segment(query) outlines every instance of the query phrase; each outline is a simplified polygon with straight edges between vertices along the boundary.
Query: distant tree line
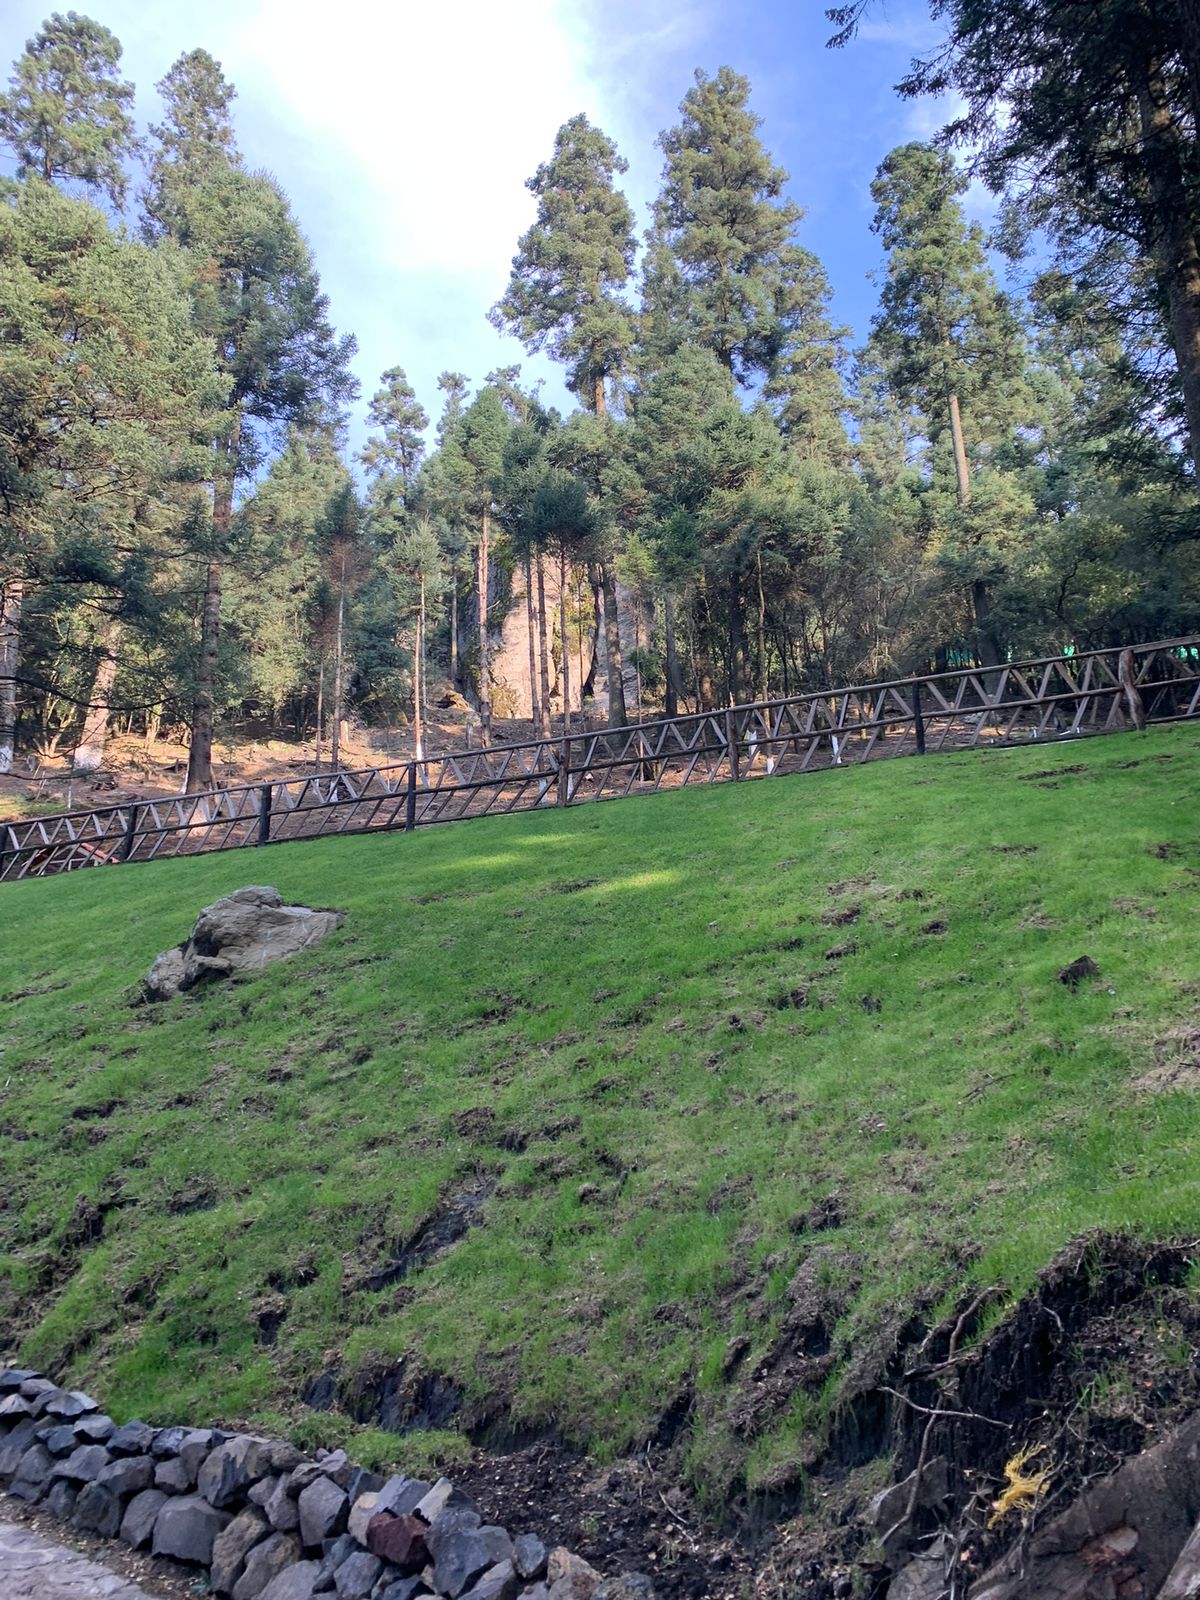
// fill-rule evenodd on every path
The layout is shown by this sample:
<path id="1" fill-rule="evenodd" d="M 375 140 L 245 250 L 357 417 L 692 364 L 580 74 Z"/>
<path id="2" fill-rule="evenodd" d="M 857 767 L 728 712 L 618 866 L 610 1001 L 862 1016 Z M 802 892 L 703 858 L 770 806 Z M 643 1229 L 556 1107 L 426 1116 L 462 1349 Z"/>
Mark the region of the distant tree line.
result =
<path id="1" fill-rule="evenodd" d="M 856 352 L 832 317 L 825 269 L 797 237 L 802 215 L 761 138 L 746 79 L 727 68 L 696 79 L 660 140 L 663 183 L 640 249 L 615 144 L 581 114 L 565 124 L 529 185 L 537 207 L 490 320 L 561 364 L 578 408 L 564 417 L 508 367 L 473 384 L 447 370 L 435 432 L 399 364 L 382 373 L 356 478 L 344 449 L 354 340 L 335 332 L 307 242 L 277 181 L 245 167 L 232 122 L 233 89 L 206 51 L 184 54 L 159 84 L 164 118 L 139 140 L 116 39 L 87 17 L 54 15 L 27 46 L 0 101 L 0 142 L 18 158 L 17 178 L 0 184 L 0 773 L 18 745 L 65 742 L 80 766 L 98 766 L 114 716 L 138 730 L 187 726 L 190 791 L 210 787 L 221 719 L 251 710 L 337 764 L 344 717 L 409 725 L 416 750 L 424 742 L 431 669 L 472 696 L 484 741 L 494 733 L 492 641 L 515 604 L 524 607 L 534 725 L 546 734 L 591 695 L 603 660 L 613 726 L 647 706 L 675 711 L 927 669 L 1193 630 L 1200 580 L 1195 456 L 1200 446 L 1200 50 L 1189 8 L 1104 1 L 1082 28 L 1073 4 L 934 0 L 948 42 L 913 71 L 901 92 L 958 90 L 968 110 L 942 141 L 892 150 L 871 186 L 886 265 L 869 340 Z M 956 136 L 1004 201 L 996 241 L 1012 265 L 1001 282 L 982 230 L 963 213 L 968 176 L 951 153 Z M 830 13 L 846 44 L 864 5 Z"/>

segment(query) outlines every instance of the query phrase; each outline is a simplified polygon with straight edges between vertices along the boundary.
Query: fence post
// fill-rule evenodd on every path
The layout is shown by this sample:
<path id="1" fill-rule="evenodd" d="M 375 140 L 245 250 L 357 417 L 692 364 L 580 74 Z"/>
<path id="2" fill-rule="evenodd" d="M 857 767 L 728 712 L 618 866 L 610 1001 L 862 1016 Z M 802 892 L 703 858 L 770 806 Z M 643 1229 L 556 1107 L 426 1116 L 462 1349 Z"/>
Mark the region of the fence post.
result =
<path id="1" fill-rule="evenodd" d="M 407 778 L 407 788 L 404 831 L 414 831 L 416 824 L 417 781 L 417 766 L 415 760 L 409 763 Z"/>
<path id="2" fill-rule="evenodd" d="M 725 735 L 731 778 L 736 782 L 740 776 L 740 751 L 736 737 L 735 724 L 735 713 L 732 707 L 725 710 Z"/>
<path id="3" fill-rule="evenodd" d="M 272 800 L 272 786 L 269 782 L 262 785 L 260 797 L 257 844 L 264 845 L 268 843 L 270 839 Z"/>
<path id="4" fill-rule="evenodd" d="M 558 790 L 557 803 L 559 807 L 565 807 L 569 804 L 570 794 L 570 769 L 571 741 L 570 737 L 564 737 L 560 743 L 558 777 Z"/>
<path id="5" fill-rule="evenodd" d="M 914 682 L 912 688 L 912 700 L 916 741 L 916 753 L 922 755 L 926 753 L 925 730 L 921 706 L 920 683 Z"/>
<path id="6" fill-rule="evenodd" d="M 119 857 L 120 862 L 129 861 L 135 846 L 137 826 L 140 808 L 135 804 L 130 806 L 123 840 Z"/>

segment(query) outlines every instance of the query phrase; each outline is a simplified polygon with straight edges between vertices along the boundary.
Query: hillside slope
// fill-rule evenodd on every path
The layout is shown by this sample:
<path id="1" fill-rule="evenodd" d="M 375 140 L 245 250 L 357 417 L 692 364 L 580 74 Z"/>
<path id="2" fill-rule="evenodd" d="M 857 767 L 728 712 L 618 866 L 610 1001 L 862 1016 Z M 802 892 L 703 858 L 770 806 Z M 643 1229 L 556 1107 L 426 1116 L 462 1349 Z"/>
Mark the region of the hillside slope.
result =
<path id="1" fill-rule="evenodd" d="M 927 1325 L 982 1287 L 996 1286 L 985 1320 L 999 1320 L 1065 1240 L 1095 1227 L 1171 1236 L 1200 1223 L 1195 1089 L 1200 1086 L 1200 830 L 1200 729 L 1186 726 L 1063 746 L 919 760 L 433 830 L 84 873 L 0 890 L 0 1347 L 102 1392 L 115 1414 L 291 1425 L 312 1442 L 350 1437 L 360 1458 L 452 1457 L 467 1436 L 502 1443 L 551 1433 L 609 1460 L 656 1438 L 712 1504 L 738 1491 L 802 1486 L 837 1403 L 905 1323 Z M 200 906 L 249 881 L 348 915 L 328 943 L 249 982 L 150 1007 L 132 1003 L 155 953 L 185 936 Z M 1057 974 L 1085 953 L 1100 971 L 1072 988 Z"/>

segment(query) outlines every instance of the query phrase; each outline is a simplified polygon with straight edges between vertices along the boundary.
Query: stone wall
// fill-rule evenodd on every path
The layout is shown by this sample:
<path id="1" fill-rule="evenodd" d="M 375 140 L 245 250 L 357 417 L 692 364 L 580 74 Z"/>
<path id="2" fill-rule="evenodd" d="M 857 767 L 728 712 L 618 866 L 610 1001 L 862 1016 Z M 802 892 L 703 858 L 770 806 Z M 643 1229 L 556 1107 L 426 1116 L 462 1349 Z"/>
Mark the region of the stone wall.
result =
<path id="1" fill-rule="evenodd" d="M 476 1506 L 445 1477 L 434 1483 L 397 1475 L 387 1480 L 352 1464 L 343 1451 L 318 1451 L 312 1460 L 288 1442 L 201 1428 L 153 1427 L 135 1420 L 118 1427 L 86 1393 L 65 1391 L 34 1371 L 0 1370 L 0 1488 L 19 1500 L 37 1504 L 80 1529 L 195 1566 L 206 1573 L 212 1592 L 236 1600 L 309 1600 L 325 1594 L 340 1600 L 415 1600 L 427 1596 L 469 1600 L 653 1600 L 650 1582 L 637 1573 L 606 1579 L 565 1548 L 548 1549 L 531 1533 L 512 1539 L 502 1527 L 486 1524 Z"/>

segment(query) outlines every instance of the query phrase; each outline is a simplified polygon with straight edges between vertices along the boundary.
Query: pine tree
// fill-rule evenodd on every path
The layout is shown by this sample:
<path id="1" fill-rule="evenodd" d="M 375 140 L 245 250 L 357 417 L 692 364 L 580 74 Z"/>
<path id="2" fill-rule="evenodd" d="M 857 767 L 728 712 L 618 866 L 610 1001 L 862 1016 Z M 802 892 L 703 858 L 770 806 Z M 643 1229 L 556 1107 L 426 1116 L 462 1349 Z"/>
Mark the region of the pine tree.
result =
<path id="1" fill-rule="evenodd" d="M 491 539 L 497 489 L 502 475 L 504 441 L 514 422 L 497 387 L 483 387 L 470 405 L 463 408 L 459 374 L 448 374 L 439 384 L 448 394 L 447 409 L 439 427 L 440 447 L 429 466 L 428 480 L 431 501 L 436 513 L 450 525 L 468 529 L 475 553 L 476 620 L 479 639 L 477 689 L 482 739 L 485 745 L 491 742 L 491 682 L 489 620 L 492 561 Z"/>
<path id="2" fill-rule="evenodd" d="M 998 287 L 986 261 L 982 229 L 965 221 L 960 198 L 967 185 L 946 152 L 914 142 L 894 150 L 882 164 L 871 188 L 877 207 L 874 225 L 888 253 L 887 275 L 871 337 L 897 398 L 920 411 L 936 451 L 948 435 L 965 544 L 975 543 L 981 557 L 969 579 L 977 648 L 984 665 L 997 665 L 1002 652 L 990 618 L 993 572 L 988 566 L 996 541 L 984 537 L 984 507 L 969 513 L 973 497 L 972 459 L 1009 436 L 1016 425 L 1032 418 L 1032 404 L 1024 378 L 1028 355 L 1015 307 Z"/>
<path id="3" fill-rule="evenodd" d="M 1173 351 L 1193 462 L 1200 463 L 1200 134 L 1200 12 L 1193 1 L 1117 0 L 1082 8 L 1072 0 L 932 0 L 931 11 L 948 29 L 945 41 L 928 59 L 918 59 L 898 88 L 906 96 L 954 92 L 966 106 L 946 133 L 971 145 L 975 167 L 995 190 L 1007 188 L 1028 232 L 1044 227 L 1057 237 L 1066 263 L 1078 266 L 1129 242 L 1155 274 L 1157 295 L 1141 305 L 1159 323 L 1161 341 Z M 831 43 L 842 44 L 852 36 L 869 0 L 854 0 L 828 13 L 840 30 Z"/>
<path id="4" fill-rule="evenodd" d="M 225 78 L 220 65 L 206 51 L 199 49 L 183 54 L 156 87 L 166 110 L 164 121 L 149 128 L 155 147 L 149 167 L 149 181 L 142 195 L 146 231 L 152 239 L 169 237 L 186 246 L 193 244 L 193 231 L 199 225 L 200 233 L 195 242 L 203 248 L 204 186 L 231 167 L 241 167 L 230 111 L 237 92 Z"/>
<path id="5" fill-rule="evenodd" d="M 177 261 L 115 238 L 97 209 L 36 181 L 11 192 L 0 206 L 0 322 L 6 330 L 6 382 L 0 388 L 0 492 L 8 513 L 0 523 L 0 772 L 11 768 L 16 714 L 17 657 L 23 596 L 29 587 L 69 576 L 121 590 L 118 544 L 152 544 L 163 518 L 172 519 L 171 483 L 199 470 L 192 448 L 224 403 L 225 384 L 214 370 L 211 345 L 193 331 L 186 285 Z M 143 558 L 135 547 L 127 556 L 135 567 Z"/>
<path id="6" fill-rule="evenodd" d="M 123 208 L 127 182 L 125 164 L 138 149 L 131 109 L 134 87 L 119 76 L 121 45 L 109 30 L 88 18 L 71 12 L 51 15 L 15 64 L 8 93 L 0 96 L 0 141 L 18 156 L 18 177 L 38 176 L 47 182 L 78 181 L 108 198 L 117 210 Z"/>
<path id="7" fill-rule="evenodd" d="M 749 110 L 749 80 L 722 66 L 712 79 L 698 69 L 694 85 L 681 104 L 681 123 L 661 135 L 657 143 L 666 156 L 662 190 L 655 207 L 654 240 L 674 258 L 683 284 L 682 307 L 689 339 L 712 351 L 729 373 L 748 383 L 770 360 L 763 356 L 776 324 L 775 292 L 781 265 L 802 212 L 782 195 L 788 174 L 774 164 L 757 135 L 761 120 Z"/>
<path id="8" fill-rule="evenodd" d="M 634 320 L 620 293 L 631 273 L 635 246 L 632 212 L 623 194 L 614 187 L 613 178 L 628 169 L 611 140 L 580 114 L 559 128 L 551 161 L 544 163 L 526 185 L 538 201 L 537 220 L 520 241 L 508 290 L 489 316 L 496 328 L 515 332 L 529 352 L 545 349 L 568 368 L 567 387 L 600 416 L 606 411 L 606 383 L 623 369 L 634 337 Z"/>
<path id="9" fill-rule="evenodd" d="M 842 377 L 849 329 L 835 324 L 829 315 L 830 287 L 822 264 L 811 252 L 794 245 L 781 254 L 773 311 L 773 324 L 765 352 L 768 364 L 764 396 L 772 402 L 776 417 L 796 456 L 806 462 L 845 466 L 851 450 L 845 424 L 847 400 Z"/>
<path id="10" fill-rule="evenodd" d="M 411 497 L 425 448 L 423 435 L 429 421 L 401 367 L 394 367 L 381 374 L 382 388 L 373 396 L 367 415 L 368 425 L 376 431 L 358 455 L 369 475 L 381 480 L 394 480 L 399 501 L 406 505 Z"/>
<path id="11" fill-rule="evenodd" d="M 328 306 L 307 246 L 280 188 L 268 177 L 243 173 L 230 159 L 225 119 L 230 95 L 221 78 L 190 57 L 191 66 L 177 77 L 151 169 L 158 175 L 144 202 L 151 225 L 166 227 L 195 260 L 196 325 L 213 339 L 231 388 L 227 420 L 217 440 L 211 538 L 205 553 L 205 582 L 187 784 L 188 793 L 211 788 L 213 723 L 218 673 L 223 563 L 230 543 L 235 485 L 256 466 L 258 440 L 250 421 L 271 427 L 333 425 L 357 388 L 347 368 L 355 347 L 352 337 L 338 338 L 328 321 Z M 187 182 L 189 171 L 200 174 L 197 188 Z"/>

